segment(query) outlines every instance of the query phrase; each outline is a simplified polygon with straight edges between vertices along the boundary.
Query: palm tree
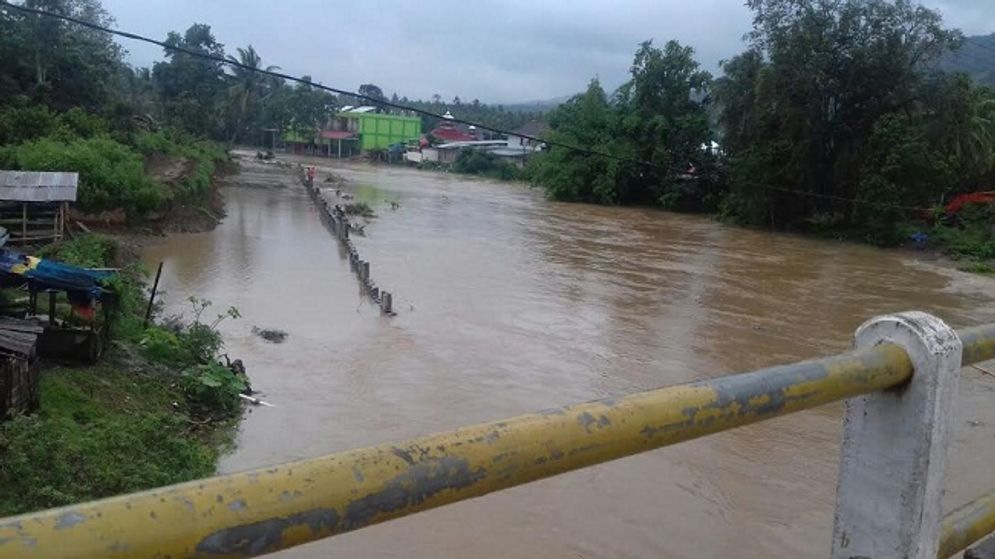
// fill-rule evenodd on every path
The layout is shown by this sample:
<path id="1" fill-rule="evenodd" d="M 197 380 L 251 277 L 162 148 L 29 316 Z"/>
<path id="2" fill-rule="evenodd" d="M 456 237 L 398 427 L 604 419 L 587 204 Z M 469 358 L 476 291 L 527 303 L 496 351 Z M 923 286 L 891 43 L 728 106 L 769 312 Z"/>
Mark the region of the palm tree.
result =
<path id="1" fill-rule="evenodd" d="M 971 121 L 970 125 L 971 133 L 970 139 L 974 157 L 983 173 L 988 171 L 995 167 L 995 92 L 985 87 L 977 87 L 973 93 Z"/>
<path id="2" fill-rule="evenodd" d="M 228 60 L 232 63 L 232 72 L 229 76 L 230 85 L 228 91 L 234 116 L 234 123 L 231 140 L 234 143 L 241 128 L 245 117 L 256 100 L 265 98 L 267 87 L 271 82 L 265 74 L 260 74 L 259 69 L 269 72 L 279 70 L 279 66 L 268 66 L 262 69 L 262 59 L 250 44 L 247 48 L 238 48 L 238 58 L 227 56 Z"/>

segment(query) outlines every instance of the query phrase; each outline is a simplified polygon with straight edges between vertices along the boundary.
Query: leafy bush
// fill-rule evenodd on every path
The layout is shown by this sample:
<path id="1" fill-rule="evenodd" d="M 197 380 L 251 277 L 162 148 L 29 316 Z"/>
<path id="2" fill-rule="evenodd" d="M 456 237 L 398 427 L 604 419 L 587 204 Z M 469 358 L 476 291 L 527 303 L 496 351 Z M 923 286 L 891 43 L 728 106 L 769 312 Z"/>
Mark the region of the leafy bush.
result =
<path id="1" fill-rule="evenodd" d="M 209 323 L 202 322 L 202 315 L 211 304 L 210 301 L 190 296 L 194 316 L 191 322 L 185 323 L 178 317 L 171 321 L 171 328 L 155 326 L 148 328 L 140 343 L 147 357 L 155 361 L 176 367 L 188 367 L 215 363 L 219 352 L 223 345 L 222 337 L 217 327 L 223 320 L 239 318 L 241 314 L 232 306 Z"/>
<path id="2" fill-rule="evenodd" d="M 83 138 L 90 138 L 109 134 L 110 127 L 105 119 L 77 107 L 60 114 L 38 104 L 24 107 L 8 107 L 0 111 L 0 144 L 18 144 L 46 137 L 66 141 Z"/>
<path id="3" fill-rule="evenodd" d="M 219 415 L 223 417 L 229 417 L 234 415 L 240 410 L 241 400 L 239 396 L 246 388 L 246 383 L 244 377 L 234 374 L 230 369 L 214 362 L 185 369 L 181 376 L 181 383 L 188 401 L 193 408 L 201 415 L 206 416 Z"/>
<path id="4" fill-rule="evenodd" d="M 207 300 L 190 297 L 194 315 L 192 322 L 184 323 L 178 318 L 170 321 L 171 327 L 152 326 L 146 330 L 139 344 L 145 356 L 152 361 L 182 370 L 181 381 L 186 397 L 196 414 L 207 417 L 231 417 L 240 409 L 239 393 L 246 389 L 246 378 L 235 375 L 230 369 L 218 363 L 218 354 L 224 343 L 216 327 L 224 320 L 241 316 L 233 306 L 209 323 L 202 322 L 201 317 L 211 303 Z"/>
<path id="5" fill-rule="evenodd" d="M 501 180 L 514 180 L 520 177 L 520 172 L 514 165 L 502 160 L 493 154 L 477 150 L 465 149 L 459 153 L 453 165 L 453 170 L 458 173 L 483 176 Z"/>
<path id="6" fill-rule="evenodd" d="M 16 144 L 32 140 L 54 133 L 59 127 L 58 115 L 43 106 L 34 105 L 22 108 L 10 107 L 0 111 L 0 145 L 11 144 Z"/>
<path id="7" fill-rule="evenodd" d="M 183 349 L 178 334 L 162 328 L 152 326 L 147 329 L 139 343 L 146 357 L 155 362 L 171 364 L 176 362 L 183 353 Z"/>
<path id="8" fill-rule="evenodd" d="M 940 221 L 933 229 L 931 235 L 934 243 L 950 255 L 956 258 L 968 258 L 976 260 L 983 260 L 995 258 L 995 237 L 993 237 L 993 225 L 995 225 L 995 205 L 986 205 L 970 204 L 965 206 L 955 216 L 946 216 L 944 212 L 938 211 Z"/>
<path id="9" fill-rule="evenodd" d="M 107 137 L 96 137 L 88 139 L 78 139 L 62 142 L 49 138 L 45 138 L 0 150 L 0 161 L 9 167 L 26 170 L 75 171 L 80 173 L 79 204 L 84 211 L 97 212 L 120 207 L 125 209 L 129 216 L 139 216 L 162 208 L 168 200 L 168 191 L 158 187 L 154 181 L 145 174 L 143 158 L 127 146 Z"/>
<path id="10" fill-rule="evenodd" d="M 101 268 L 111 266 L 117 256 L 118 245 L 112 238 L 95 234 L 78 236 L 74 239 L 44 246 L 37 254 L 42 257 L 57 260 L 69 264 L 89 268 Z"/>
<path id="11" fill-rule="evenodd" d="M 137 151 L 146 156 L 157 154 L 171 155 L 175 153 L 177 147 L 175 142 L 171 139 L 162 131 L 148 132 L 138 134 L 134 141 L 133 146 Z"/>
<path id="12" fill-rule="evenodd" d="M 364 217 L 375 217 L 375 212 L 366 202 L 357 202 L 355 203 L 346 203 L 343 207 L 344 212 L 349 215 L 358 215 Z"/>
<path id="13" fill-rule="evenodd" d="M 75 107 L 59 116 L 59 123 L 64 130 L 70 137 L 89 138 L 105 135 L 109 133 L 109 126 L 106 120 L 96 115 L 91 114 L 80 108 Z"/>
<path id="14" fill-rule="evenodd" d="M 980 274 L 990 274 L 995 273 L 995 268 L 986 263 L 980 262 L 972 262 L 967 265 L 957 268 L 961 271 Z"/>
<path id="15" fill-rule="evenodd" d="M 987 259 L 995 258 L 995 243 L 992 239 L 987 224 L 972 223 L 961 228 L 940 225 L 934 228 L 933 233 L 937 243 L 950 255 L 958 258 Z"/>

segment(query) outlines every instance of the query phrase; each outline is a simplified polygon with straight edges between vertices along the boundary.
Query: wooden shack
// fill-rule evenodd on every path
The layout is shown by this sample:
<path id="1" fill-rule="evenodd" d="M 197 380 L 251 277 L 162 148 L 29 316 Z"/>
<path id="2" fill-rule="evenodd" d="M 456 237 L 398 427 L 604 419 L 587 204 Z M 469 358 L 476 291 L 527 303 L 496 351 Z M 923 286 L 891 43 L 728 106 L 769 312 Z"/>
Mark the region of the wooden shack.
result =
<path id="1" fill-rule="evenodd" d="M 9 235 L 8 242 L 14 244 L 39 244 L 61 240 L 64 235 L 69 203 L 77 201 L 78 173 L 72 172 L 44 172 L 0 170 L 0 225 L 6 229 Z"/>
<path id="2" fill-rule="evenodd" d="M 35 357 L 38 338 L 45 328 L 36 321 L 4 317 L 0 317 L 0 421 L 16 415 L 33 411 L 39 404 L 39 380 Z"/>

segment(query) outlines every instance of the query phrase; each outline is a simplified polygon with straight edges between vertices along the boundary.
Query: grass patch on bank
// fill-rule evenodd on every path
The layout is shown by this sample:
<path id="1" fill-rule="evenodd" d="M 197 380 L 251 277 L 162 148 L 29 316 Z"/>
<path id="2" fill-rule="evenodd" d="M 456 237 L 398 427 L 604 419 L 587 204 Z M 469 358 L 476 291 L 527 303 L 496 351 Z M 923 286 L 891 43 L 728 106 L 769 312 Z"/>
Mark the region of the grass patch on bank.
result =
<path id="1" fill-rule="evenodd" d="M 217 430 L 199 432 L 201 426 L 189 415 L 182 388 L 177 384 L 175 376 L 148 371 L 136 371 L 134 363 L 115 362 L 111 359 L 100 365 L 78 369 L 56 368 L 42 371 L 40 388 L 41 407 L 34 415 L 18 417 L 0 425 L 0 514 L 9 515 L 84 501 L 205 477 L 214 473 L 219 444 Z"/>
<path id="2" fill-rule="evenodd" d="M 242 413 L 240 393 L 248 385 L 244 375 L 236 375 L 217 360 L 223 341 L 216 327 L 223 320 L 239 317 L 234 307 L 208 319 L 210 302 L 191 297 L 193 316 L 189 319 L 175 318 L 144 328 L 143 319 L 147 297 L 142 284 L 144 274 L 136 263 L 130 263 L 109 282 L 120 298 L 114 319 L 115 344 L 97 365 L 84 367 L 51 367 L 40 372 L 40 408 L 33 414 L 0 423 L 0 515 L 10 515 L 162 486 L 212 475 L 220 452 L 231 443 L 232 427 Z M 121 267 L 122 250 L 111 236 L 84 235 L 44 248 L 43 256 L 86 267 Z"/>

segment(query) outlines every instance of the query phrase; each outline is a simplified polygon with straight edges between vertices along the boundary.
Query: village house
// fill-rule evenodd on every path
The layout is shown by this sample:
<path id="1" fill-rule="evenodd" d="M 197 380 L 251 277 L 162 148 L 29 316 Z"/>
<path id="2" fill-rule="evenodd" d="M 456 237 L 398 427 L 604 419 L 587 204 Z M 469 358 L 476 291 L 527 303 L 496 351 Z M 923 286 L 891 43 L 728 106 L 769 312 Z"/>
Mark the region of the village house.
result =
<path id="1" fill-rule="evenodd" d="M 475 126 L 468 126 L 454 121 L 454 117 L 448 110 L 443 116 L 443 118 L 434 129 L 430 131 L 429 135 L 440 142 L 445 143 L 475 141 L 481 139 L 479 132 Z"/>
<path id="2" fill-rule="evenodd" d="M 288 151 L 298 154 L 308 154 L 339 158 L 350 157 L 374 151 L 386 150 L 391 146 L 417 140 L 421 133 L 421 119 L 416 117 L 375 112 L 375 107 L 355 107 L 347 106 L 330 118 L 327 126 L 306 135 L 292 130 L 283 135 Z"/>
<path id="3" fill-rule="evenodd" d="M 549 125 L 543 122 L 532 121 L 509 133 L 507 140 L 507 147 L 513 149 L 537 151 L 541 148 L 541 142 L 531 139 L 540 137 L 544 134 L 549 131 Z"/>

